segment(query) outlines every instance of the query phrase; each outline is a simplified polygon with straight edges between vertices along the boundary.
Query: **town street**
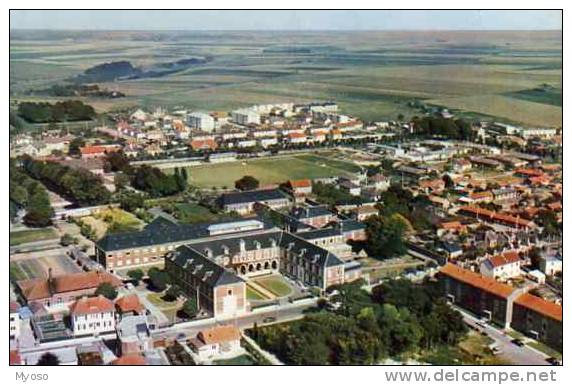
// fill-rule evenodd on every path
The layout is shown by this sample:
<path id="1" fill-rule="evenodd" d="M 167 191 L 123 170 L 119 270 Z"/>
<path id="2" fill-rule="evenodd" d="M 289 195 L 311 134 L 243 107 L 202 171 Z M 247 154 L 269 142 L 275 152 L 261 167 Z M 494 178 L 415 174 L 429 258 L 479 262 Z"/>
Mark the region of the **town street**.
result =
<path id="1" fill-rule="evenodd" d="M 488 336 L 494 340 L 494 346 L 498 347 L 502 353 L 500 355 L 501 357 L 506 359 L 517 365 L 549 365 L 546 360 L 549 356 L 527 346 L 520 347 L 512 342 L 512 338 L 504 332 L 487 323 L 482 327 L 482 323 L 475 317 L 457 306 L 451 305 L 454 308 L 462 314 L 464 322 L 486 332 Z"/>

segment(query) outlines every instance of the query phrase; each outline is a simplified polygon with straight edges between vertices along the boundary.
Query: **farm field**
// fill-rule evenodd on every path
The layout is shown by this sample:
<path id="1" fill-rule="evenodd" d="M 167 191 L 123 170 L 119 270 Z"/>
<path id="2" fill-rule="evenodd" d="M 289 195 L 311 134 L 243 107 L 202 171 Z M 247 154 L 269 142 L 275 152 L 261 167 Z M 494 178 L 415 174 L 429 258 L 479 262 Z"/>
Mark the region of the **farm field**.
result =
<path id="1" fill-rule="evenodd" d="M 29 230 L 25 230 L 14 232 L 10 232 L 10 238 L 9 245 L 14 246 L 19 245 L 24 243 L 40 241 L 58 238 L 56 231 L 52 227 L 48 228 Z"/>
<path id="2" fill-rule="evenodd" d="M 58 256 L 49 256 L 18 260 L 10 262 L 9 270 L 10 272 L 10 279 L 15 281 L 19 280 L 28 279 L 47 277 L 50 267 L 54 276 L 63 275 L 73 273 L 82 272 L 81 268 L 71 259 L 63 254 Z"/>
<path id="3" fill-rule="evenodd" d="M 352 172 L 359 171 L 359 167 L 350 163 L 333 160 L 328 158 L 311 155 L 294 155 L 292 156 L 276 157 L 270 158 L 209 165 L 194 166 L 188 167 L 189 183 L 201 188 L 234 188 L 235 181 L 246 175 L 251 175 L 258 179 L 261 185 L 275 184 L 285 182 L 290 179 L 308 179 L 322 178 L 346 175 Z M 172 170 L 166 170 L 166 172 L 174 172 Z"/>
<path id="4" fill-rule="evenodd" d="M 154 78 L 132 79 L 100 83 L 105 87 L 126 93 L 126 98 L 116 99 L 88 98 L 99 112 L 142 106 L 225 111 L 254 104 L 290 101 L 299 103 L 317 100 L 336 100 L 342 112 L 370 120 L 396 119 L 399 114 L 410 117 L 420 113 L 410 102 L 447 106 L 458 115 L 476 116 L 528 125 L 561 126 L 562 58 L 560 31 L 502 32 L 413 32 L 339 32 L 334 34 L 319 32 L 192 32 L 54 32 L 41 35 L 32 31 L 12 31 L 10 45 L 10 73 L 11 99 L 38 98 L 31 90 L 62 82 L 92 66 L 106 62 L 125 60 L 144 69 L 186 58 L 208 58 L 207 62 L 189 67 L 181 71 Z M 540 94 L 534 90 L 547 86 L 552 87 L 553 95 Z"/>

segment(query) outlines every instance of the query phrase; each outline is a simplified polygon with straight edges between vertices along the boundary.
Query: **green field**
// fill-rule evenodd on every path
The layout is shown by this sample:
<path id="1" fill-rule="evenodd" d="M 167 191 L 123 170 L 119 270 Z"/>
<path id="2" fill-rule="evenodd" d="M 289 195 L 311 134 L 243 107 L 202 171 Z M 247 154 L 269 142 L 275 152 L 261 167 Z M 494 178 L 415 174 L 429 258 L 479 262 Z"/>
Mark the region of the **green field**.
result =
<path id="1" fill-rule="evenodd" d="M 57 234 L 53 228 L 42 228 L 44 229 L 30 230 L 26 230 L 14 232 L 10 232 L 10 238 L 9 245 L 14 246 L 30 242 L 40 241 L 58 238 Z"/>
<path id="2" fill-rule="evenodd" d="M 94 65 L 110 61 L 127 60 L 136 66 L 144 68 L 188 57 L 210 57 L 210 62 L 162 77 L 114 81 L 102 85 L 126 93 L 127 97 L 114 100 L 95 98 L 88 99 L 99 111 L 117 110 L 135 106 L 220 110 L 226 111 L 252 104 L 290 101 L 337 100 L 343 112 L 369 120 L 395 119 L 399 113 L 409 117 L 420 113 L 409 105 L 413 101 L 446 106 L 474 116 L 483 116 L 531 125 L 562 125 L 558 93 L 562 93 L 562 39 L 560 31 L 461 31 L 407 32 L 375 31 L 326 33 L 322 32 L 148 32 L 88 32 L 78 31 L 45 33 L 12 31 L 10 45 L 10 82 L 12 99 L 30 98 L 28 90 L 60 82 Z M 554 88 L 555 96 L 530 92 L 543 84 Z"/>
<path id="3" fill-rule="evenodd" d="M 269 299 L 267 298 L 247 285 L 246 290 L 246 295 L 248 300 L 261 301 Z"/>
<path id="4" fill-rule="evenodd" d="M 256 283 L 268 290 L 278 297 L 284 297 L 292 293 L 293 290 L 287 282 L 280 276 L 272 276 L 268 277 L 254 279 Z"/>
<path id="5" fill-rule="evenodd" d="M 348 163 L 310 155 L 296 155 L 298 156 L 277 157 L 262 159 L 208 165 L 194 166 L 188 167 L 189 183 L 198 187 L 205 188 L 217 187 L 222 188 L 234 188 L 235 181 L 246 175 L 251 175 L 258 179 L 261 185 L 274 184 L 285 182 L 290 179 L 308 179 L 331 177 L 345 175 L 359 170 L 358 166 Z M 166 172 L 173 172 L 172 169 Z"/>
<path id="6" fill-rule="evenodd" d="M 202 206 L 195 203 L 175 203 L 175 216 L 179 222 L 184 223 L 197 223 L 212 222 L 224 219 L 230 218 L 232 217 L 224 213 L 218 214 L 213 213 L 207 208 Z"/>

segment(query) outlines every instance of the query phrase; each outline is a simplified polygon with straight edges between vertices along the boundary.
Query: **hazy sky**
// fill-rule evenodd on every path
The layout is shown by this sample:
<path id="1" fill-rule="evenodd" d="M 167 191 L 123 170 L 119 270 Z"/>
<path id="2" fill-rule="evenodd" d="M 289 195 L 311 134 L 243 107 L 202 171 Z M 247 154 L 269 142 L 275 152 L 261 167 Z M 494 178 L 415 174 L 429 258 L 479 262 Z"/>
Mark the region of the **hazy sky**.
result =
<path id="1" fill-rule="evenodd" d="M 440 30 L 536 30 L 561 29 L 561 11 L 62 11 L 10 11 L 10 28 L 37 29 L 163 30 Z"/>

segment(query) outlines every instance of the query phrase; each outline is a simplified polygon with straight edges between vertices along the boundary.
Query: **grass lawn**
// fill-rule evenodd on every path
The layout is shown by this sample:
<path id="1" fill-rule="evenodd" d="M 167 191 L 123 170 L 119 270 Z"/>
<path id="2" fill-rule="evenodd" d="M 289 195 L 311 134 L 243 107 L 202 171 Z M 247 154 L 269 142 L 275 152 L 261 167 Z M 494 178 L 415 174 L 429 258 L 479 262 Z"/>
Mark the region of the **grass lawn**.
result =
<path id="1" fill-rule="evenodd" d="M 319 157 L 320 162 L 313 158 L 303 158 L 313 155 L 298 155 L 292 156 L 280 157 L 206 165 L 188 167 L 189 183 L 202 188 L 221 187 L 232 188 L 236 180 L 246 175 L 251 175 L 258 179 L 262 185 L 281 183 L 291 179 L 311 179 L 346 175 L 350 172 L 360 169 L 348 163 Z M 165 172 L 173 172 L 173 169 L 166 169 Z"/>
<path id="2" fill-rule="evenodd" d="M 219 214 L 212 213 L 208 208 L 201 206 L 195 203 L 175 203 L 176 213 L 176 218 L 182 223 L 198 223 L 211 222 L 228 218 L 232 218 L 227 214 L 223 213 Z"/>
<path id="3" fill-rule="evenodd" d="M 280 298 L 288 295 L 292 293 L 292 289 L 289 284 L 284 281 L 284 279 L 278 276 L 273 276 L 257 279 L 254 281 Z"/>
<path id="4" fill-rule="evenodd" d="M 13 246 L 25 243 L 45 240 L 57 238 L 57 234 L 53 228 L 49 227 L 35 230 L 26 230 L 15 232 L 10 232 L 9 239 L 10 237 L 9 244 L 11 246 Z"/>
<path id="5" fill-rule="evenodd" d="M 249 286 L 247 286 L 246 291 L 246 295 L 248 300 L 256 300 L 260 301 L 262 300 L 266 300 L 269 298 L 267 298 L 258 292 L 253 289 Z"/>
<path id="6" fill-rule="evenodd" d="M 214 364 L 219 365 L 254 365 L 255 363 L 253 359 L 248 355 L 244 354 L 245 355 L 241 355 L 234 358 L 222 360 L 217 360 L 213 361 Z"/>
<path id="7" fill-rule="evenodd" d="M 493 341 L 488 337 L 474 332 L 470 332 L 457 346 L 442 346 L 431 351 L 426 351 L 422 352 L 419 360 L 425 362 L 435 365 L 457 365 L 461 364 L 470 365 L 505 365 L 510 363 L 497 356 L 494 356 L 488 349 L 488 345 Z"/>
<path id="8" fill-rule="evenodd" d="M 164 293 L 150 293 L 148 294 L 147 295 L 147 299 L 154 305 L 162 309 L 177 308 L 177 302 L 175 301 L 170 302 L 166 301 L 162 298 L 164 295 Z"/>

